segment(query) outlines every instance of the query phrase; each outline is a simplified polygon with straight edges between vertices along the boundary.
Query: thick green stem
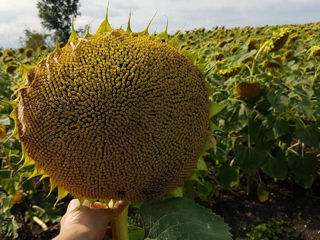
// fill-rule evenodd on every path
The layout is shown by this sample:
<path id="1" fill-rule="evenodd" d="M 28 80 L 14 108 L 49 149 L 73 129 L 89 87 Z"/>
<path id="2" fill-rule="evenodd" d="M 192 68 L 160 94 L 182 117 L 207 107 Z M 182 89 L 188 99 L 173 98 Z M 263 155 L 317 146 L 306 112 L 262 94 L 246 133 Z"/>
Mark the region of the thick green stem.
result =
<path id="1" fill-rule="evenodd" d="M 122 213 L 112 220 L 111 224 L 112 230 L 112 240 L 129 240 L 128 227 L 128 205 L 122 212 Z"/>
<path id="2" fill-rule="evenodd" d="M 251 148 L 251 144 L 250 131 L 251 131 L 250 126 L 250 119 L 248 119 L 248 135 L 247 139 L 248 143 L 248 148 Z"/>
<path id="3" fill-rule="evenodd" d="M 247 180 L 246 178 L 247 182 L 246 183 L 247 187 L 246 185 L 247 195 L 249 195 L 251 194 L 251 189 L 252 179 L 252 175 L 247 175 Z"/>
<path id="4" fill-rule="evenodd" d="M 270 41 L 266 41 L 259 49 L 254 58 L 252 64 L 252 69 L 251 67 L 249 82 L 253 82 L 253 75 L 256 63 L 256 61 L 258 57 L 262 51 L 269 42 Z"/>

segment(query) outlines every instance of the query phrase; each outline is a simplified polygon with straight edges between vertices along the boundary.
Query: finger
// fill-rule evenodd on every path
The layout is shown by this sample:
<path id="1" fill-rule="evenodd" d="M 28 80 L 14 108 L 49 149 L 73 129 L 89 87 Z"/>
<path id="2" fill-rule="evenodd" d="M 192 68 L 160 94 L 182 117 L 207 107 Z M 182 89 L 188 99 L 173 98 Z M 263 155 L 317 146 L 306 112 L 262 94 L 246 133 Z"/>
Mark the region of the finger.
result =
<path id="1" fill-rule="evenodd" d="M 94 202 L 92 206 L 93 208 L 98 209 L 103 209 L 107 207 L 107 205 L 103 203 L 98 202 Z"/>
<path id="2" fill-rule="evenodd" d="M 117 201 L 114 206 L 112 210 L 113 211 L 113 215 L 116 216 L 120 214 L 128 205 L 128 202 L 123 200 L 119 200 L 121 201 Z"/>
<path id="3" fill-rule="evenodd" d="M 121 200 L 117 202 L 116 202 L 112 208 L 91 208 L 96 211 L 96 215 L 98 216 L 98 215 L 107 220 L 110 218 L 108 217 L 115 217 L 117 216 L 127 207 L 128 203 L 129 202 Z M 96 206 L 100 206 L 99 207 L 103 205 L 102 203 L 98 203 L 97 201 Z"/>
<path id="4" fill-rule="evenodd" d="M 79 207 L 80 203 L 78 199 L 72 199 L 69 203 L 67 209 L 67 213 L 68 213 Z"/>
<path id="5" fill-rule="evenodd" d="M 83 203 L 82 206 L 89 207 L 90 207 L 90 201 L 86 199 L 86 201 L 85 199 Z"/>

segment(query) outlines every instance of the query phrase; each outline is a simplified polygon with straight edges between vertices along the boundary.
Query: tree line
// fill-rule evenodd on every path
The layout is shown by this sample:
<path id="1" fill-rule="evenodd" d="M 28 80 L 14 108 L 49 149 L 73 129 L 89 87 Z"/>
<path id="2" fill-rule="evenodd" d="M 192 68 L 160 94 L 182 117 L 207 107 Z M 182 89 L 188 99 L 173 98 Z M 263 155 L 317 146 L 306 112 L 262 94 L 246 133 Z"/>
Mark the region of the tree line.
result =
<path id="1" fill-rule="evenodd" d="M 80 5 L 79 0 L 41 0 L 37 2 L 36 6 L 38 10 L 38 15 L 41 21 L 41 24 L 44 29 L 53 33 L 54 34 L 43 33 L 33 30 L 25 29 L 24 36 L 21 40 L 27 48 L 31 48 L 35 49 L 39 46 L 48 43 L 48 41 L 55 42 L 56 40 L 60 42 L 66 43 L 71 33 L 71 24 L 72 20 L 81 15 L 79 11 Z M 79 29 L 80 33 L 84 31 L 83 29 Z"/>

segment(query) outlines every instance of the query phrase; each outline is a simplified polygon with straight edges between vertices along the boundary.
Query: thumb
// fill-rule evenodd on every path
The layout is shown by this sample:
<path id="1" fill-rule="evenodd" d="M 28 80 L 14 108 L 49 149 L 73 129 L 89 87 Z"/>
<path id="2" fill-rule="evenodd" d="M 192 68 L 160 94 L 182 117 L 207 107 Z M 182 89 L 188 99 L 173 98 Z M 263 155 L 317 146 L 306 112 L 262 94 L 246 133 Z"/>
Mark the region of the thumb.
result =
<path id="1" fill-rule="evenodd" d="M 72 199 L 68 205 L 66 213 L 72 212 L 73 211 L 80 206 L 80 203 L 78 199 L 73 199 L 73 201 Z"/>

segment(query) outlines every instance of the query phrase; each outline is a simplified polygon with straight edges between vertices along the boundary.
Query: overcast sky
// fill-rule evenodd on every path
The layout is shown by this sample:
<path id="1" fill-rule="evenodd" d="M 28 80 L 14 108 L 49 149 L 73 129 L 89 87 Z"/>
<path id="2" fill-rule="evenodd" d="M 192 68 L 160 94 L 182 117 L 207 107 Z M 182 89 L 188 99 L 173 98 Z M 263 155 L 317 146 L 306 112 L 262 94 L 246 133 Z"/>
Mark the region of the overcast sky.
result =
<path id="1" fill-rule="evenodd" d="M 211 29 L 216 26 L 234 27 L 239 26 L 255 26 L 289 24 L 300 24 L 314 22 L 320 22 L 320 0 L 214 0 L 110 0 L 109 9 L 109 20 L 112 26 L 116 28 L 121 26 L 126 27 L 128 16 L 131 8 L 132 16 L 131 28 L 135 31 L 140 31 L 144 29 L 147 23 L 153 15 L 157 12 L 156 16 L 150 28 L 150 32 L 159 32 L 163 31 L 167 18 L 169 22 L 169 32 L 174 33 L 177 29 L 188 30 L 203 27 L 207 29 Z M 24 29 L 43 31 L 37 12 L 36 4 L 37 0 L 0 0 L 0 47 L 7 48 L 11 47 L 15 48 L 20 46 L 19 37 L 23 36 Z M 107 0 L 80 0 L 81 5 L 80 9 L 81 15 L 77 18 L 75 23 L 76 27 L 80 27 L 89 24 L 92 33 L 95 31 L 100 23 L 104 19 Z"/>

